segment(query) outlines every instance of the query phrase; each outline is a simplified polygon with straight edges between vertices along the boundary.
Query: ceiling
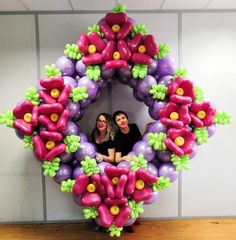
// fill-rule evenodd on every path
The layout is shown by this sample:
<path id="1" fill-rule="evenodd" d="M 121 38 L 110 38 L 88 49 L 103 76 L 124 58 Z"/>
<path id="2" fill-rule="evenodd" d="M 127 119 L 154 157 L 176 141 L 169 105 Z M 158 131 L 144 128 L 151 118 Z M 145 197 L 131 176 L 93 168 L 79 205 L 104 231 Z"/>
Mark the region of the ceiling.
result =
<path id="1" fill-rule="evenodd" d="M 31 12 L 32 11 L 87 11 L 110 10 L 115 6 L 117 2 L 121 2 L 126 4 L 127 10 L 152 10 L 150 11 L 157 10 L 161 11 L 176 10 L 223 10 L 236 9 L 236 0 L 125 0 L 121 1 L 113 0 L 0 0 L 0 12 L 23 11 Z"/>

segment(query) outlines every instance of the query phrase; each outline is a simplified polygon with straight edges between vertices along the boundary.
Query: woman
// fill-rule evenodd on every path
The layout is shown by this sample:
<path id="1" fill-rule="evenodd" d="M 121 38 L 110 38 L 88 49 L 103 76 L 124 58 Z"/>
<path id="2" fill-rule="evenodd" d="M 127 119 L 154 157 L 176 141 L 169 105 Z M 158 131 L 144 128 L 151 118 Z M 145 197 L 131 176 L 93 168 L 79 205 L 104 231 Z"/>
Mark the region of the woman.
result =
<path id="1" fill-rule="evenodd" d="M 92 141 L 95 145 L 97 149 L 97 153 L 95 157 L 96 161 L 100 162 L 104 161 L 112 163 L 114 162 L 115 153 L 114 138 L 114 130 L 111 118 L 110 117 L 107 113 L 100 113 L 97 118 L 96 121 L 95 127 L 91 135 L 92 139 Z"/>
<path id="2" fill-rule="evenodd" d="M 132 159 L 132 155 L 128 155 L 129 152 L 131 152 L 134 144 L 141 139 L 141 134 L 137 125 L 135 124 L 129 124 L 129 122 L 128 117 L 126 113 L 122 111 L 116 111 L 113 115 L 113 119 L 114 123 L 118 126 L 119 129 L 115 137 L 115 152 L 116 150 L 115 157 L 115 162 L 118 163 L 122 161 L 126 161 L 130 162 Z"/>

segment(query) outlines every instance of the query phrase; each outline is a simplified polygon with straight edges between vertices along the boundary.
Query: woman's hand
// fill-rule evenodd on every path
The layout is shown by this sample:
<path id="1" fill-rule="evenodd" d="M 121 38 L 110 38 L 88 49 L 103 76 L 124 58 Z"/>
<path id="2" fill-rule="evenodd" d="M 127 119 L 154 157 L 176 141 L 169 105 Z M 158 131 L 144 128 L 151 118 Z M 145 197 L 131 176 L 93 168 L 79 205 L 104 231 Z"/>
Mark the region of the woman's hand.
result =
<path id="1" fill-rule="evenodd" d="M 96 153 L 95 158 L 97 162 L 102 162 L 104 159 L 104 155 L 100 154 L 101 153 Z"/>
<path id="2" fill-rule="evenodd" d="M 125 161 L 130 162 L 132 160 L 133 156 L 132 154 L 130 155 L 128 155 L 123 157 Z"/>

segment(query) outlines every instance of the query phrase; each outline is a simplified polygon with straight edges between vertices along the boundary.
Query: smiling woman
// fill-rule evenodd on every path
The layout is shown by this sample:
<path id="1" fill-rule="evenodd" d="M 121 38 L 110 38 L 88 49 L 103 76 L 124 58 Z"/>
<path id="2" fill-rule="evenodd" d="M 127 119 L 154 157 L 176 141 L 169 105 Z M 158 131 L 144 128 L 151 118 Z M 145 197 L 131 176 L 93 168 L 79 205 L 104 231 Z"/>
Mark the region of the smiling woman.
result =
<path id="1" fill-rule="evenodd" d="M 104 161 L 109 162 L 114 162 L 115 147 L 114 146 L 114 131 L 112 123 L 110 116 L 106 113 L 102 113 L 97 116 L 95 127 L 91 135 L 92 141 L 95 145 L 97 149 L 97 152 L 95 158 L 98 162 Z"/>

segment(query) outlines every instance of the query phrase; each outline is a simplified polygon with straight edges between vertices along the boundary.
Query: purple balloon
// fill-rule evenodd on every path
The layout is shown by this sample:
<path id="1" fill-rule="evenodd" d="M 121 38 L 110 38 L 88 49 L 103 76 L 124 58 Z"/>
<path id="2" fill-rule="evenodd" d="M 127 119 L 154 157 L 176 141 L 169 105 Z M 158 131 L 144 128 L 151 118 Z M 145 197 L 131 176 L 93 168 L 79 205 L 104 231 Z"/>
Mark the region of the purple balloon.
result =
<path id="1" fill-rule="evenodd" d="M 133 78 L 132 78 L 128 80 L 127 83 L 131 88 L 135 88 L 137 85 L 138 80 Z"/>
<path id="2" fill-rule="evenodd" d="M 129 162 L 125 161 L 122 161 L 118 163 L 117 167 L 121 167 L 130 169 L 131 167 Z"/>
<path id="3" fill-rule="evenodd" d="M 149 66 L 148 64 L 147 74 L 150 75 L 154 75 L 156 73 L 158 65 L 158 60 L 154 59 L 152 59 L 152 62 Z"/>
<path id="4" fill-rule="evenodd" d="M 163 162 L 170 162 L 171 160 L 171 155 L 172 153 L 168 150 L 164 151 L 157 151 L 156 153 L 156 157 Z"/>
<path id="5" fill-rule="evenodd" d="M 101 94 L 101 91 L 98 89 L 96 96 L 92 99 L 91 98 L 91 103 L 96 102 L 99 98 Z"/>
<path id="6" fill-rule="evenodd" d="M 78 80 L 78 87 L 86 87 L 87 89 L 87 94 L 88 94 L 90 99 L 92 99 L 96 97 L 97 95 L 98 88 L 98 84 L 94 81 L 92 80 L 88 80 L 90 79 L 86 76 L 83 77 Z"/>
<path id="7" fill-rule="evenodd" d="M 88 140 L 88 139 L 85 133 L 81 132 L 79 133 L 80 139 L 80 143 L 85 142 L 89 141 Z"/>
<path id="8" fill-rule="evenodd" d="M 115 70 L 113 69 L 109 69 L 105 68 L 105 65 L 102 65 L 101 68 L 101 78 L 109 79 L 112 78 L 113 74 L 114 76 Z"/>
<path id="9" fill-rule="evenodd" d="M 79 162 L 75 159 L 73 160 L 72 161 L 70 164 L 72 168 L 75 168 L 79 166 L 81 167 L 80 162 Z"/>
<path id="10" fill-rule="evenodd" d="M 81 166 L 79 166 L 75 167 L 75 169 L 73 171 L 73 179 L 75 179 L 80 175 L 83 173 L 84 173 L 84 172 Z"/>
<path id="11" fill-rule="evenodd" d="M 136 218 L 128 218 L 125 223 L 124 226 L 129 226 L 133 225 L 136 220 Z"/>
<path id="12" fill-rule="evenodd" d="M 88 99 L 84 99 L 79 102 L 80 104 L 81 109 L 85 109 L 86 108 L 90 105 L 91 101 L 91 99 L 87 98 Z"/>
<path id="13" fill-rule="evenodd" d="M 144 98 L 144 102 L 146 106 L 151 107 L 154 105 L 154 101 L 155 101 L 153 98 L 148 96 L 149 97 L 146 97 Z"/>
<path id="14" fill-rule="evenodd" d="M 71 161 L 72 161 L 73 157 L 73 153 L 67 153 L 65 152 L 60 155 L 61 163 L 67 163 Z"/>
<path id="15" fill-rule="evenodd" d="M 154 175 L 157 176 L 158 176 L 158 170 L 156 166 L 152 163 L 149 162 L 147 165 L 147 168 L 148 172 L 149 172 Z"/>
<path id="16" fill-rule="evenodd" d="M 99 89 L 101 89 L 106 87 L 108 83 L 107 80 L 106 80 L 102 78 L 100 78 L 97 82 Z"/>
<path id="17" fill-rule="evenodd" d="M 159 121 L 156 121 L 152 123 L 151 124 L 148 129 L 148 132 L 154 133 L 158 133 L 162 132 L 166 133 L 167 129 L 168 128 L 164 125 L 158 120 Z"/>
<path id="18" fill-rule="evenodd" d="M 66 129 L 61 133 L 65 136 L 76 135 L 78 135 L 79 131 L 77 125 L 73 122 L 69 120 L 68 120 L 66 125 Z"/>
<path id="19" fill-rule="evenodd" d="M 19 139 L 23 139 L 24 137 L 24 133 L 21 131 L 17 129 L 15 129 L 15 133 L 16 135 Z"/>
<path id="20" fill-rule="evenodd" d="M 146 142 L 141 140 L 136 143 L 135 144 L 133 147 L 133 151 L 135 155 L 139 155 L 141 152 L 144 156 L 144 160 L 145 158 L 148 162 L 149 161 L 153 160 L 155 156 L 155 152 L 152 147 L 147 144 Z"/>
<path id="21" fill-rule="evenodd" d="M 158 200 L 160 195 L 159 196 L 159 191 L 155 192 L 152 192 L 152 193 L 151 197 L 147 200 L 144 201 L 144 204 L 151 204 Z"/>
<path id="22" fill-rule="evenodd" d="M 156 101 L 158 100 L 154 101 L 153 110 L 154 108 L 155 113 L 158 113 L 160 109 L 164 107 L 167 103 L 162 101 Z"/>
<path id="23" fill-rule="evenodd" d="M 123 78 L 128 79 L 126 78 L 131 78 L 132 76 L 132 65 L 130 64 L 128 64 L 127 67 L 123 68 L 118 70 L 119 75 Z"/>
<path id="24" fill-rule="evenodd" d="M 141 95 L 145 97 L 150 96 L 149 90 L 150 92 L 152 85 L 156 85 L 157 83 L 156 79 L 153 76 L 149 75 L 145 75 L 147 76 L 144 79 L 140 79 L 138 80 L 137 89 L 140 93 Z"/>
<path id="25" fill-rule="evenodd" d="M 100 175 L 104 174 L 104 170 L 105 166 L 110 165 L 111 165 L 111 163 L 103 161 L 103 162 L 98 163 L 97 166 L 100 170 Z"/>
<path id="26" fill-rule="evenodd" d="M 70 166 L 66 164 L 61 164 L 59 170 L 56 172 L 56 176 L 54 178 L 55 182 L 59 184 L 63 181 L 64 181 L 72 177 L 72 170 Z"/>
<path id="27" fill-rule="evenodd" d="M 142 95 L 138 90 L 134 89 L 133 90 L 133 94 L 136 100 L 141 101 L 139 102 L 143 102 L 144 101 L 144 97 Z"/>
<path id="28" fill-rule="evenodd" d="M 178 172 L 176 171 L 174 166 L 172 165 L 174 164 L 169 163 L 166 163 L 162 164 L 159 168 L 159 172 L 158 170 L 159 177 L 161 176 L 170 178 L 170 181 L 173 182 L 178 178 Z"/>
<path id="29" fill-rule="evenodd" d="M 81 195 L 78 195 L 72 194 L 72 197 L 74 201 L 77 205 L 81 205 Z"/>
<path id="30" fill-rule="evenodd" d="M 82 120 L 82 118 L 84 114 L 84 109 L 80 109 L 80 110 L 76 116 L 72 119 L 74 122 L 78 122 L 81 118 Z M 80 107 L 81 107 L 81 106 L 80 105 Z"/>
<path id="31" fill-rule="evenodd" d="M 69 101 L 68 102 L 66 106 L 66 110 L 67 108 L 70 112 L 69 118 L 71 118 L 71 119 L 75 117 L 79 114 L 80 108 L 80 104 L 75 102 Z"/>
<path id="32" fill-rule="evenodd" d="M 61 71 L 63 76 L 71 76 L 73 75 L 75 71 L 75 67 L 73 61 L 69 58 L 65 56 L 61 56 L 61 57 L 57 59 L 56 63 L 56 67 Z"/>
<path id="33" fill-rule="evenodd" d="M 153 107 L 149 107 L 148 110 L 148 112 L 151 118 L 155 120 L 158 120 L 159 118 L 156 112 L 156 110 L 155 112 Z"/>
<path id="34" fill-rule="evenodd" d="M 169 55 L 166 56 L 162 59 L 159 60 L 158 67 L 158 72 L 159 76 L 170 75 L 174 75 L 174 74 L 177 69 L 177 68 L 174 58 Z"/>
<path id="35" fill-rule="evenodd" d="M 82 60 L 78 60 L 80 61 L 77 61 L 75 66 L 76 70 L 80 77 L 82 77 L 86 75 L 86 65 L 83 64 Z"/>
<path id="36" fill-rule="evenodd" d="M 68 76 L 64 76 L 63 78 L 64 80 L 64 84 L 70 85 L 72 89 L 76 87 L 77 87 L 77 81 L 73 78 Z"/>
<path id="37" fill-rule="evenodd" d="M 91 159 L 94 158 L 96 153 L 94 145 L 90 143 L 86 142 L 82 142 L 81 144 L 80 142 L 80 146 L 75 153 L 75 156 L 78 161 L 82 161 L 87 156 L 91 158 Z"/>
<path id="38" fill-rule="evenodd" d="M 158 84 L 161 84 L 166 86 L 167 88 L 169 84 L 173 81 L 174 77 L 171 75 L 167 75 L 162 77 L 161 77 L 159 81 L 158 80 Z"/>
<path id="39" fill-rule="evenodd" d="M 192 151 L 193 150 L 191 154 L 189 155 L 189 159 L 190 159 L 194 158 L 197 153 L 197 144 L 195 141 L 192 147 Z"/>
<path id="40" fill-rule="evenodd" d="M 214 124 L 206 128 L 208 133 L 208 136 L 209 138 L 215 134 L 216 130 L 216 124 L 215 126 Z"/>

